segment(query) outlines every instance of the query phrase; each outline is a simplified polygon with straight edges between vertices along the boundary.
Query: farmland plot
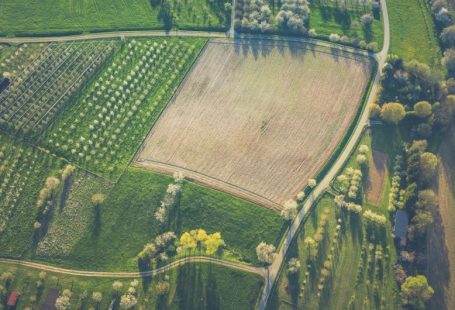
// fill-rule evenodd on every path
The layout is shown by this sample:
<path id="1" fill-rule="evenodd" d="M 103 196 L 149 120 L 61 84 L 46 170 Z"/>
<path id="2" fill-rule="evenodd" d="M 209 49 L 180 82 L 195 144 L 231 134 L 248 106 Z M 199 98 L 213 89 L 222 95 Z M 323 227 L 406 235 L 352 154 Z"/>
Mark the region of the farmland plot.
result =
<path id="1" fill-rule="evenodd" d="M 46 133 L 42 143 L 55 152 L 93 171 L 109 177 L 116 177 L 122 172 L 139 146 L 164 106 L 168 101 L 205 43 L 206 39 L 190 39 L 186 40 L 157 38 L 152 40 L 136 40 L 126 43 L 114 59 L 72 107 L 69 111 L 56 121 Z"/>
<path id="2" fill-rule="evenodd" d="M 280 46 L 270 46 L 251 43 L 226 44 L 221 42 L 211 42 L 179 91 L 177 97 L 169 105 L 152 130 L 136 159 L 136 165 L 165 172 L 181 170 L 189 177 L 223 190 L 231 192 L 256 202 L 277 207 L 298 193 L 305 185 L 309 179 L 315 176 L 336 148 L 355 115 L 369 79 L 371 66 L 367 59 L 349 57 L 313 50 L 305 52 L 300 45 Z"/>
<path id="3" fill-rule="evenodd" d="M 6 136 L 0 135 L 0 251 L 1 255 L 9 255 L 12 253 L 21 253 L 24 249 L 30 245 L 30 239 L 33 233 L 33 224 L 35 220 L 36 211 L 35 206 L 39 192 L 46 177 L 60 168 L 61 160 L 48 156 L 39 150 L 22 145 L 18 143 L 14 143 L 12 139 Z"/>
<path id="4" fill-rule="evenodd" d="M 115 42 L 95 41 L 91 42 L 85 42 L 62 44 L 51 44 L 41 52 L 35 60 L 20 73 L 0 95 L 0 125 L 15 132 L 32 133 L 39 132 L 48 125 L 59 110 L 80 88 L 83 84 L 108 57 L 113 52 L 116 45 Z"/>

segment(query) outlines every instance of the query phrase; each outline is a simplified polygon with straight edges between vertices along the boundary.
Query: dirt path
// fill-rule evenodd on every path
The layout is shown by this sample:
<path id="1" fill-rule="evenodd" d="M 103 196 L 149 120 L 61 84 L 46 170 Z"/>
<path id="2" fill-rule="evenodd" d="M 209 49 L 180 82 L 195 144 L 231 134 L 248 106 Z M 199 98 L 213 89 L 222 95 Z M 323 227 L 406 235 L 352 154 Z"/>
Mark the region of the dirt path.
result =
<path id="1" fill-rule="evenodd" d="M 194 263 L 199 262 L 212 263 L 234 269 L 256 274 L 264 278 L 266 272 L 265 268 L 255 267 L 239 263 L 232 262 L 216 258 L 201 256 L 193 256 L 180 259 L 162 267 L 152 270 L 144 272 L 111 272 L 89 271 L 69 269 L 62 268 L 44 264 L 20 260 L 10 259 L 4 259 L 0 258 L 0 263 L 16 266 L 25 267 L 68 275 L 88 277 L 113 278 L 138 278 L 150 276 L 154 276 L 158 274 L 163 273 L 188 263 Z"/>

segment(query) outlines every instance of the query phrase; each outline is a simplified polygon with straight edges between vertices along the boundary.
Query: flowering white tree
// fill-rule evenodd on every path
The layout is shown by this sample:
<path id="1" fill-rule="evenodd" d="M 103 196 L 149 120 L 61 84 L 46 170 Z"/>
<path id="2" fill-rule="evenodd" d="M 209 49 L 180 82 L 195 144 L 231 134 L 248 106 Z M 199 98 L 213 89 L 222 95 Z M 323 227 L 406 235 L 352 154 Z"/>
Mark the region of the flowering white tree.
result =
<path id="1" fill-rule="evenodd" d="M 259 261 L 263 263 L 268 265 L 272 264 L 276 256 L 276 252 L 275 254 L 276 249 L 273 245 L 265 243 L 266 242 L 262 242 L 257 246 L 256 250 L 257 256 Z"/>
<path id="2" fill-rule="evenodd" d="M 299 260 L 296 258 L 291 258 L 288 262 L 288 273 L 291 274 L 297 273 L 300 268 L 301 265 Z"/>
<path id="3" fill-rule="evenodd" d="M 120 301 L 120 309 L 122 309 L 126 310 L 131 309 L 137 304 L 137 300 L 135 296 L 131 294 L 124 294 L 126 295 L 122 295 Z"/>
<path id="4" fill-rule="evenodd" d="M 311 189 L 312 188 L 316 187 L 317 183 L 318 182 L 314 179 L 309 179 L 308 181 L 308 185 Z"/>
<path id="5" fill-rule="evenodd" d="M 58 297 L 56 301 L 55 306 L 57 310 L 65 310 L 70 309 L 71 305 L 70 300 L 72 294 L 70 290 L 66 289 L 65 289 L 62 294 L 62 295 Z"/>
<path id="6" fill-rule="evenodd" d="M 284 205 L 284 206 L 281 212 L 281 215 L 285 220 L 290 221 L 294 219 L 297 213 L 297 203 L 293 200 L 288 200 Z"/>
<path id="7" fill-rule="evenodd" d="M 119 281 L 114 281 L 112 285 L 113 290 L 118 294 L 122 289 L 123 287 L 123 283 Z"/>
<path id="8" fill-rule="evenodd" d="M 70 309 L 71 306 L 70 299 L 68 296 L 59 296 L 56 301 L 55 306 L 57 310 L 66 310 Z"/>
<path id="9" fill-rule="evenodd" d="M 178 194 L 181 192 L 184 178 L 183 174 L 180 172 L 176 172 L 174 175 L 174 183 L 169 184 L 167 188 L 165 196 L 161 202 L 160 207 L 156 211 L 154 216 L 157 221 L 161 223 L 165 222 L 167 217 L 168 211 L 171 207 L 175 205 L 177 198 Z"/>
<path id="10" fill-rule="evenodd" d="M 302 191 L 298 193 L 296 199 L 297 197 L 297 201 L 299 202 L 302 202 L 304 200 L 305 196 L 305 195 L 304 191 Z"/>

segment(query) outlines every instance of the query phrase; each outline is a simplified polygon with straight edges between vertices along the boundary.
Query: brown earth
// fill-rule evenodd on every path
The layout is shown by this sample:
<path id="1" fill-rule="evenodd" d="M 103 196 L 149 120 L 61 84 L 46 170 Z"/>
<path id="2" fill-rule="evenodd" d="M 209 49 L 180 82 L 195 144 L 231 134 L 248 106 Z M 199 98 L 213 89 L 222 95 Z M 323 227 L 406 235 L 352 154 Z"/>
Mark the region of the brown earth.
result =
<path id="1" fill-rule="evenodd" d="M 170 173 L 176 170 L 181 170 L 193 179 L 254 201 L 253 196 L 267 205 L 281 205 L 286 200 L 294 197 L 323 166 L 336 148 L 357 111 L 371 72 L 370 61 L 360 56 L 341 55 L 336 51 L 321 51 L 316 48 L 304 49 L 301 44 L 289 43 L 283 46 L 276 45 L 284 43 L 228 43 L 211 41 L 208 45 L 172 101 L 153 128 L 137 156 L 135 165 Z"/>
<path id="2" fill-rule="evenodd" d="M 440 152 L 440 160 L 437 191 L 439 202 L 439 211 L 435 215 L 435 222 L 428 238 L 428 276 L 430 284 L 434 289 L 435 293 L 429 304 L 431 309 L 455 309 L 455 194 L 455 130 L 452 136 L 442 144 Z"/>
<path id="3" fill-rule="evenodd" d="M 372 160 L 369 167 L 367 183 L 365 189 L 368 201 L 376 205 L 380 203 L 381 198 L 383 190 L 385 177 L 386 177 L 388 156 L 384 153 L 378 151 L 372 150 Z"/>

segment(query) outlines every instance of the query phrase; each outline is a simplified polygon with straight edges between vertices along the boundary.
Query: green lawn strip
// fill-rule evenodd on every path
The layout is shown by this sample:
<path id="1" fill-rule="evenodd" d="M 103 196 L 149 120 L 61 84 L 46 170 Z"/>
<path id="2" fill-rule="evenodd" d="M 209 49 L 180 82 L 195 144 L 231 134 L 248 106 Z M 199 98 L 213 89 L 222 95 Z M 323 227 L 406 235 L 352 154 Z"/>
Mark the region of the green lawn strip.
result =
<path id="1" fill-rule="evenodd" d="M 318 35 L 328 36 L 333 33 L 344 35 L 351 37 L 356 37 L 367 42 L 377 42 L 379 50 L 382 48 L 384 32 L 383 31 L 383 23 L 382 18 L 374 19 L 371 28 L 371 32 L 365 32 L 359 18 L 365 14 L 372 13 L 369 9 L 364 10 L 361 6 L 357 10 L 349 9 L 349 18 L 341 21 L 338 15 L 336 7 L 332 6 L 323 6 L 320 4 L 312 2 L 310 6 L 309 22 L 308 27 L 309 29 L 314 28 Z"/>
<path id="2" fill-rule="evenodd" d="M 172 269 L 166 274 L 169 276 L 170 290 L 168 294 L 160 298 L 155 287 L 158 281 L 163 279 L 165 275 L 160 275 L 150 279 L 138 279 L 139 283 L 136 289 L 137 305 L 138 309 L 182 309 L 181 305 L 185 305 L 184 309 L 253 309 L 263 286 L 263 279 L 257 275 L 207 263 L 185 265 L 176 269 Z M 102 300 L 99 309 L 107 309 L 112 299 L 117 296 L 112 289 L 112 282 L 117 281 L 123 282 L 123 288 L 120 294 L 124 294 L 134 279 L 126 279 L 82 277 L 47 272 L 43 289 L 40 294 L 37 294 L 36 283 L 39 278 L 39 270 L 27 268 L 19 268 L 4 264 L 0 264 L 0 274 L 4 272 L 13 272 L 14 280 L 7 293 L 17 290 L 22 294 L 19 300 L 18 309 L 24 309 L 28 306 L 34 309 L 44 302 L 47 293 L 50 288 L 58 288 L 61 294 L 64 289 L 72 290 L 71 302 L 72 308 L 87 310 L 94 306 L 91 296 L 93 292 L 102 292 Z M 85 300 L 81 302 L 81 296 L 88 296 Z M 217 306 L 216 308 L 209 308 L 208 305 Z"/>
<path id="3" fill-rule="evenodd" d="M 24 156 L 18 161 L 15 169 L 11 177 L 13 179 L 20 178 L 19 183 L 25 182 L 24 186 L 18 199 L 14 204 L 11 214 L 8 219 L 5 229 L 0 235 L 0 254 L 2 257 L 19 256 L 32 246 L 33 225 L 35 221 L 36 211 L 35 207 L 37 198 L 46 178 L 51 175 L 57 175 L 60 169 L 63 165 L 64 161 L 47 155 L 39 150 L 24 146 L 19 142 L 0 134 L 0 146 L 5 146 L 10 152 L 17 153 L 19 149 L 24 149 Z M 25 167 L 19 172 L 21 166 Z M 27 170 L 31 172 L 26 176 Z M 20 186 L 20 184 L 16 184 L 16 188 Z"/>
<path id="4" fill-rule="evenodd" d="M 52 35 L 89 32 L 128 30 L 145 30 L 162 29 L 166 27 L 161 10 L 161 2 L 146 0 L 133 0 L 129 1 L 121 0 L 76 1 L 56 0 L 31 1 L 26 0 L 5 0 L 0 3 L 0 35 Z M 206 0 L 195 0 L 191 1 L 174 1 L 174 25 L 181 28 L 223 30 L 227 28 L 223 1 L 216 1 L 212 4 Z"/>
<path id="5" fill-rule="evenodd" d="M 388 0 L 387 3 L 390 21 L 391 41 L 391 46 L 390 53 L 394 53 L 408 61 L 414 59 L 429 65 L 438 65 L 441 54 L 437 40 L 435 36 L 435 32 L 434 27 L 430 13 L 423 0 L 410 0 L 406 1 L 396 0 Z"/>
<path id="6" fill-rule="evenodd" d="M 156 82 L 157 84 L 148 95 L 133 115 L 127 126 L 119 133 L 115 134 L 118 139 L 114 141 L 112 137 L 119 124 L 126 116 L 125 111 L 119 120 L 114 119 L 119 112 L 115 112 L 111 122 L 102 128 L 89 129 L 97 119 L 101 110 L 97 111 L 89 104 L 93 104 L 91 96 L 102 76 L 106 76 L 111 66 L 107 65 L 94 81 L 85 89 L 83 94 L 77 98 L 69 110 L 58 118 L 43 136 L 40 142 L 45 146 L 57 154 L 65 157 L 81 166 L 102 176 L 114 179 L 118 178 L 123 172 L 149 131 L 162 112 L 193 64 L 207 40 L 202 38 L 154 38 L 152 39 L 134 39 L 138 42 L 153 42 L 159 44 L 165 41 L 172 43 L 182 41 L 195 46 L 195 50 L 190 57 L 183 68 L 169 86 L 169 90 L 162 95 L 160 89 L 169 81 L 164 78 Z M 101 146 L 107 148 L 107 152 L 103 152 L 101 148 L 97 149 L 93 159 L 87 160 L 85 154 L 81 159 L 80 154 L 81 148 L 76 146 L 80 137 L 86 139 L 81 144 L 85 147 L 89 146 L 87 142 L 96 144 L 101 141 Z M 120 76 L 115 77 L 125 81 L 130 74 L 130 70 L 136 66 L 141 57 L 134 54 L 130 63 L 124 65 Z M 124 45 L 120 52 L 114 57 L 113 62 L 119 63 L 124 61 L 124 57 L 131 55 Z M 67 124 L 72 124 L 75 119 L 79 119 L 79 124 L 70 130 Z M 138 94 L 132 93 L 131 98 L 126 102 L 137 101 Z M 91 133 L 97 133 L 99 140 L 92 141 Z M 108 133 L 108 137 L 104 141 L 100 140 L 102 135 Z M 95 104 L 102 106 L 110 104 L 103 101 Z M 133 108 L 126 106 L 126 111 L 131 112 Z M 74 154 L 72 148 L 79 149 Z M 111 94 L 107 97 L 111 98 L 115 94 Z M 114 148 L 116 142 L 118 147 Z M 101 154 L 105 157 L 100 158 Z"/>
<path id="7" fill-rule="evenodd" d="M 98 216 L 92 214 L 85 233 L 74 246 L 68 255 L 34 255 L 33 259 L 59 265 L 64 267 L 81 269 L 100 270 L 136 271 L 138 267 L 136 256 L 146 243 L 153 242 L 156 235 L 166 230 L 175 231 L 177 235 L 185 231 L 197 228 L 206 229 L 208 233 L 220 232 L 226 243 L 230 255 L 248 262 L 256 263 L 255 246 L 262 241 L 277 245 L 281 237 L 283 229 L 283 222 L 278 214 L 272 211 L 226 194 L 199 186 L 193 183 L 185 182 L 179 203 L 170 218 L 169 228 L 163 229 L 155 219 L 154 214 L 164 196 L 168 184 L 172 182 L 172 178 L 131 167 L 120 179 L 118 183 L 113 187 L 104 203 Z"/>
<path id="8" fill-rule="evenodd" d="M 213 264 L 199 264 L 193 264 L 185 265 L 176 271 L 177 277 L 176 282 L 178 284 L 171 287 L 176 289 L 170 292 L 170 309 L 192 309 L 196 310 L 203 309 L 230 309 L 234 310 L 241 309 L 255 309 L 264 284 L 264 279 L 257 275 L 243 272 Z"/>
<path id="9" fill-rule="evenodd" d="M 301 266 L 297 280 L 288 278 L 286 264 L 282 270 L 277 287 L 278 293 L 273 294 L 269 309 L 277 309 L 281 306 L 296 307 L 300 309 L 334 309 L 347 308 L 350 298 L 354 295 L 354 308 L 362 308 L 366 303 L 373 308 L 379 308 L 381 304 L 386 309 L 395 309 L 401 305 L 393 273 L 392 266 L 396 258 L 393 242 L 391 236 L 391 223 L 386 224 L 386 240 L 382 241 L 384 247 L 383 251 L 384 255 L 383 261 L 384 270 L 381 282 L 368 269 L 368 261 L 366 256 L 363 263 L 365 272 L 359 274 L 359 264 L 362 259 L 362 247 L 368 250 L 370 243 L 365 240 L 366 232 L 361 216 L 351 214 L 341 210 L 335 206 L 332 195 L 325 194 L 315 207 L 303 226 L 294 242 L 287 258 L 298 257 L 301 262 Z M 304 241 L 306 237 L 313 237 L 323 214 L 328 215 L 327 241 L 320 243 L 324 250 L 316 263 L 315 271 L 310 271 L 310 275 L 306 276 L 306 261 L 308 254 Z M 321 276 L 320 269 L 327 258 L 328 249 L 333 246 L 337 246 L 330 275 L 326 281 L 320 297 L 317 296 L 319 280 Z M 341 236 L 337 243 L 330 242 L 334 233 L 338 218 L 342 218 L 341 227 Z M 374 296 L 373 289 L 374 283 L 379 283 L 379 299 Z M 374 255 L 370 255 L 370 259 L 374 259 Z M 300 291 L 303 285 L 305 290 Z M 378 246 L 372 246 L 375 250 Z M 386 253 L 390 257 L 386 259 Z"/>

